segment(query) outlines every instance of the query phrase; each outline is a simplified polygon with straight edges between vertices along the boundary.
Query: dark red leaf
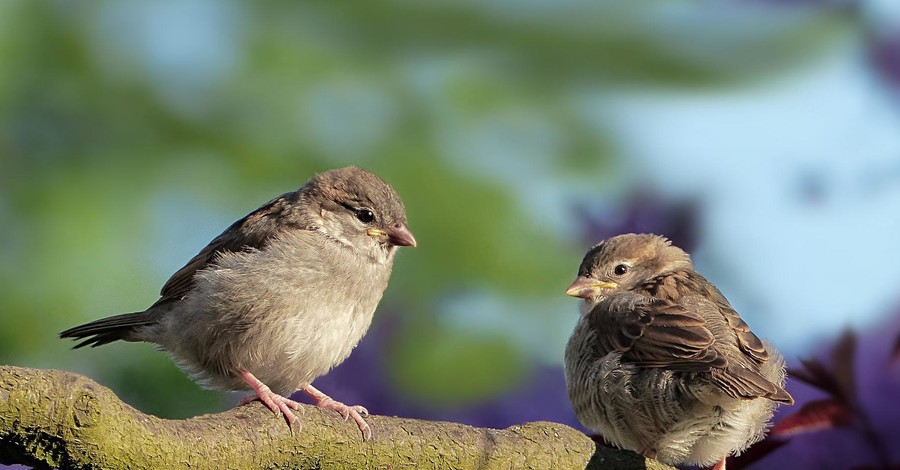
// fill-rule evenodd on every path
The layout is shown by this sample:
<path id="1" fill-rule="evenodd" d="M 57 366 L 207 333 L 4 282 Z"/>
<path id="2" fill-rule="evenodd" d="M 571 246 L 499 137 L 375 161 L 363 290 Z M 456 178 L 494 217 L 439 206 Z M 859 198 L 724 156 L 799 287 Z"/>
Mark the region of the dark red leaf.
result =
<path id="1" fill-rule="evenodd" d="M 856 396 L 855 373 L 856 343 L 856 336 L 854 332 L 848 328 L 844 332 L 832 352 L 832 371 L 837 385 L 849 404 L 854 402 Z"/>
<path id="2" fill-rule="evenodd" d="M 810 359 L 806 360 L 801 360 L 802 367 L 798 369 L 788 369 L 788 375 L 794 379 L 799 380 L 825 392 L 837 399 L 842 400 L 846 399 L 834 375 L 817 359 Z"/>
<path id="3" fill-rule="evenodd" d="M 789 442 L 789 439 L 775 439 L 767 436 L 767 438 L 753 445 L 738 456 L 732 456 L 728 458 L 726 468 L 729 470 L 739 470 L 748 467 L 756 462 Z"/>
<path id="4" fill-rule="evenodd" d="M 771 436 L 787 436 L 826 429 L 850 426 L 854 421 L 854 415 L 850 407 L 840 401 L 832 399 L 824 399 L 807 403 L 797 412 L 788 416 L 776 424 L 771 431 Z"/>

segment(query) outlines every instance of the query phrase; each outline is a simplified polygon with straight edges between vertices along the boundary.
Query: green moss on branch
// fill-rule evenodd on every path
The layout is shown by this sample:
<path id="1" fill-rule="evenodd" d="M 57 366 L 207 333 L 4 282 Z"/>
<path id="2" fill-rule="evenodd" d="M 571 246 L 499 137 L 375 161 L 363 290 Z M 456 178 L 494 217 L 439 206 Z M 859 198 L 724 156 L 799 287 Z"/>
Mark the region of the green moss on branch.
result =
<path id="1" fill-rule="evenodd" d="M 372 442 L 363 442 L 355 425 L 338 419 L 333 412 L 309 406 L 304 408 L 303 429 L 292 436 L 283 420 L 275 418 L 270 411 L 259 403 L 185 420 L 167 420 L 144 414 L 120 401 L 110 390 L 77 373 L 0 366 L 0 463 L 20 463 L 37 467 L 127 469 L 172 468 L 218 469 L 297 468 L 302 469 L 419 468 L 502 469 L 667 468 L 627 452 L 595 448 L 593 442 L 581 432 L 561 424 L 545 422 L 530 423 L 501 430 L 478 428 L 454 423 L 376 416 L 367 419 L 375 432 Z"/>

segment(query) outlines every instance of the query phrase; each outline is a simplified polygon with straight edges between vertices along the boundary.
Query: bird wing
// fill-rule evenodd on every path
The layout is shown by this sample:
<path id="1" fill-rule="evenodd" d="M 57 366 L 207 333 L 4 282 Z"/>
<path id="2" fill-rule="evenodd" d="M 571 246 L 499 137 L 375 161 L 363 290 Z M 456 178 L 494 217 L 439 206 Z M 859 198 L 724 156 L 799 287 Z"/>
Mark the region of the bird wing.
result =
<path id="1" fill-rule="evenodd" d="M 672 370 L 701 372 L 725 366 L 727 362 L 713 347 L 715 337 L 706 326 L 702 316 L 676 303 L 659 300 L 631 292 L 623 292 L 606 297 L 591 312 L 592 329 L 597 333 L 597 346 L 603 355 L 616 350 L 624 354 L 621 359 L 644 367 L 663 368 Z"/>
<path id="2" fill-rule="evenodd" d="M 762 364 L 768 360 L 769 356 L 764 344 L 750 329 L 748 324 L 743 320 L 735 309 L 730 304 L 721 292 L 713 285 L 707 282 L 705 285 L 708 290 L 706 298 L 711 299 L 718 311 L 724 318 L 728 325 L 736 336 L 739 348 L 758 364 Z"/>
<path id="3" fill-rule="evenodd" d="M 153 306 L 183 299 L 193 286 L 195 273 L 213 264 L 219 255 L 224 252 L 235 252 L 262 248 L 278 233 L 285 228 L 285 220 L 291 220 L 280 216 L 289 210 L 298 197 L 298 192 L 290 192 L 277 197 L 231 225 L 207 245 L 184 266 L 172 275 L 160 290 L 161 297 Z"/>
<path id="4" fill-rule="evenodd" d="M 727 340 L 718 341 L 713 347 L 722 352 L 727 351 L 727 366 L 720 368 L 714 368 L 710 370 L 713 382 L 729 396 L 737 398 L 747 398 L 766 397 L 778 402 L 793 403 L 793 400 L 783 387 L 761 374 L 761 366 L 770 358 L 764 344 L 749 328 L 718 290 L 709 283 L 710 291 L 702 295 L 686 295 L 679 300 L 680 304 L 706 318 L 709 324 L 720 324 L 719 339 L 733 337 L 735 343 L 730 344 Z"/>
<path id="5" fill-rule="evenodd" d="M 613 295 L 600 302 L 591 314 L 594 329 L 597 333 L 597 345 L 603 354 L 613 351 L 621 351 L 623 360 L 642 367 L 661 368 L 674 371 L 707 373 L 713 383 L 727 395 L 736 398 L 766 397 L 778 401 L 792 401 L 783 389 L 759 373 L 759 366 L 754 357 L 743 352 L 738 335 L 738 348 L 719 340 L 711 329 L 709 319 L 720 310 L 718 304 L 699 295 L 687 296 L 678 302 L 644 296 L 636 293 L 627 292 Z M 734 348 L 734 355 L 724 353 L 729 346 Z M 732 323 L 722 321 L 723 330 Z"/>

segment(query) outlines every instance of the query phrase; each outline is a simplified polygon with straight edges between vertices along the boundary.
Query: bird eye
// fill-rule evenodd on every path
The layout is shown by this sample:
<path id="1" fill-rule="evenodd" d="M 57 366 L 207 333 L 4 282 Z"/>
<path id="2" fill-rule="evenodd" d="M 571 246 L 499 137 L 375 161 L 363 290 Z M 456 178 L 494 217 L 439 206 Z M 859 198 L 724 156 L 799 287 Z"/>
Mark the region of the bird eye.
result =
<path id="1" fill-rule="evenodd" d="M 373 221 L 375 217 L 372 211 L 368 209 L 362 208 L 364 209 L 356 209 L 356 216 L 361 222 L 365 223 L 369 223 Z"/>
<path id="2" fill-rule="evenodd" d="M 622 276 L 628 272 L 628 266 L 624 264 L 620 264 L 614 267 L 614 274 L 618 276 Z"/>

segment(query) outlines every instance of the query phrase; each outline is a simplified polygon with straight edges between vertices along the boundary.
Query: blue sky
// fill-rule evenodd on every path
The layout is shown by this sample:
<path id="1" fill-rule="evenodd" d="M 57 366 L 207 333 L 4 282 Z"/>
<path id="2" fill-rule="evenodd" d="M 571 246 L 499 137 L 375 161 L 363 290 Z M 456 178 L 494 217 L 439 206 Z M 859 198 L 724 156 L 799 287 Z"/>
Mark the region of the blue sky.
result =
<path id="1" fill-rule="evenodd" d="M 744 89 L 713 94 L 667 93 L 634 96 L 618 95 L 595 103 L 618 131 L 629 177 L 636 185 L 646 181 L 673 198 L 699 197 L 701 204 L 704 238 L 694 259 L 720 286 L 751 324 L 791 353 L 801 350 L 820 338 L 834 335 L 846 325 L 868 326 L 900 304 L 900 152 L 900 122 L 895 99 L 871 73 L 857 40 L 848 37 L 815 64 L 781 79 Z"/>

